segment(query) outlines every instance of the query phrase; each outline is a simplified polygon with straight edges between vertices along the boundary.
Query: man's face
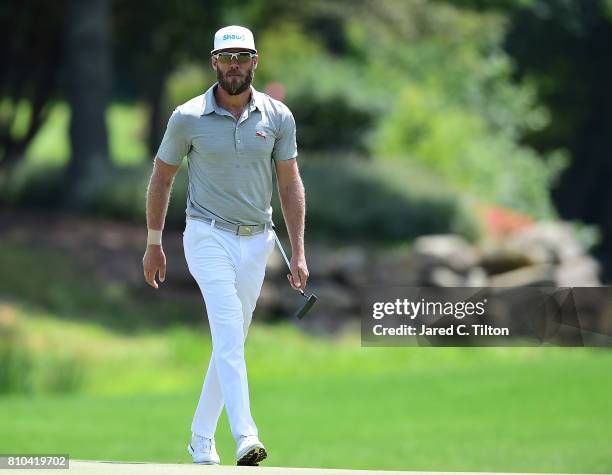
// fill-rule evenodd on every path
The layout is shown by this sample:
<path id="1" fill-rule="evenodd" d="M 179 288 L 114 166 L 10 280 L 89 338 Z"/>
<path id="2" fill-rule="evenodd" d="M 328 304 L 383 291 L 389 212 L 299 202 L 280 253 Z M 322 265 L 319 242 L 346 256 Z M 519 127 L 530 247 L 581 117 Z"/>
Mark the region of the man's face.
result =
<path id="1" fill-rule="evenodd" d="M 245 63 L 241 64 L 236 58 L 232 58 L 231 62 L 227 63 L 219 62 L 214 55 L 211 59 L 213 68 L 216 70 L 218 83 L 229 95 L 237 95 L 243 92 L 249 88 L 253 79 L 258 60 L 258 56 L 254 57 Z M 222 49 L 222 52 L 238 52 L 247 50 L 239 48 Z"/>

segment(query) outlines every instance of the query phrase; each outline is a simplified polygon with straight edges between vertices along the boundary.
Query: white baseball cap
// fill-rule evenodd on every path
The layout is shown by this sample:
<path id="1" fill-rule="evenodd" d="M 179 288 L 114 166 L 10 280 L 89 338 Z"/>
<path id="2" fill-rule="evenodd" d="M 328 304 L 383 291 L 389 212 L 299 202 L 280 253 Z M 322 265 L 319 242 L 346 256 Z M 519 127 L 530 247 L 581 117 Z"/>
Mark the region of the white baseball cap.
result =
<path id="1" fill-rule="evenodd" d="M 214 39 L 214 47 L 210 54 L 214 54 L 220 50 L 230 48 L 243 48 L 257 53 L 252 32 L 248 29 L 244 27 L 235 25 L 231 25 L 220 29 L 216 33 Z"/>

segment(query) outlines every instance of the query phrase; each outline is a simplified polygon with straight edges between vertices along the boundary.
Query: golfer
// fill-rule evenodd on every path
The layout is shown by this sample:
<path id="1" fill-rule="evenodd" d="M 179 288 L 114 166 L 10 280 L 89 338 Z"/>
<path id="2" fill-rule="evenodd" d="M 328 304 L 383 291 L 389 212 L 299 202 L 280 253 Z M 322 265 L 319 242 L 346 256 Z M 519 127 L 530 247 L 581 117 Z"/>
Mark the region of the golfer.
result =
<path id="1" fill-rule="evenodd" d="M 292 253 L 288 278 L 294 289 L 304 289 L 308 278 L 304 247 L 305 195 L 297 164 L 296 128 L 292 113 L 284 104 L 254 89 L 251 85 L 259 58 L 251 31 L 241 26 L 228 26 L 216 32 L 210 62 L 219 80 L 203 94 L 177 107 L 171 116 L 156 157 L 147 195 L 148 246 L 143 259 L 144 278 L 155 290 L 165 278 L 166 260 L 161 240 L 172 183 L 183 158 L 187 156 L 189 181 L 183 246 L 189 270 L 199 286 L 205 302 L 212 338 L 212 354 L 191 427 L 192 437 L 188 449 L 195 464 L 220 464 L 214 440 L 218 419 L 225 405 L 232 433 L 237 445 L 237 465 L 258 465 L 267 455 L 251 413 L 244 344 L 254 309 L 262 287 L 267 261 L 274 248 L 275 239 L 271 225 L 272 168 L 275 167 L 282 210 L 291 242 Z"/>

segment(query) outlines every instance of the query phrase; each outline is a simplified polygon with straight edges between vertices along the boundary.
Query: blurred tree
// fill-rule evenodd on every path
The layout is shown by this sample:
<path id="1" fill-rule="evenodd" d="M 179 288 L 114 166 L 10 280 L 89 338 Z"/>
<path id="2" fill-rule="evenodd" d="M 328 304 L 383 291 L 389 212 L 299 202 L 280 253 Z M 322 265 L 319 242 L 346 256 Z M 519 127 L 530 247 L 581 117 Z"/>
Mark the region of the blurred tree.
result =
<path id="1" fill-rule="evenodd" d="M 44 121 L 48 108 L 48 102 L 56 94 L 62 55 L 62 42 L 66 0 L 51 2 L 43 0 L 4 0 L 0 5 L 0 29 L 3 33 L 3 40 L 0 44 L 0 61 L 2 65 L 0 72 L 0 168 L 6 169 L 14 165 L 24 156 L 24 152 Z"/>
<path id="2" fill-rule="evenodd" d="M 445 2 L 479 10 L 496 10 L 505 12 L 510 21 L 506 41 L 506 49 L 517 63 L 516 79 L 529 81 L 537 87 L 539 101 L 548 107 L 551 116 L 547 126 L 537 130 L 526 131 L 522 139 L 542 153 L 561 147 L 570 151 L 571 161 L 553 191 L 553 198 L 562 217 L 598 225 L 602 232 L 602 241 L 597 252 L 604 263 L 604 270 L 608 277 L 612 275 L 612 181 L 612 94 L 610 87 L 612 80 L 612 0 L 448 0 Z"/>
<path id="3" fill-rule="evenodd" d="M 505 12 L 512 12 L 519 8 L 529 6 L 539 0 L 435 0 L 440 2 L 449 3 L 457 7 L 463 8 L 464 7 L 481 11 L 488 11 L 493 10 Z"/>
<path id="4" fill-rule="evenodd" d="M 108 144 L 108 136 L 105 115 L 110 96 L 111 77 L 110 46 L 110 0 L 71 0 L 68 12 L 65 45 L 66 67 L 65 93 L 71 108 L 70 132 L 71 158 L 66 171 L 66 203 L 75 208 L 80 208 L 95 181 L 104 169 L 110 167 Z"/>
<path id="5" fill-rule="evenodd" d="M 578 219 L 601 227 L 603 238 L 599 252 L 607 265 L 608 275 L 612 275 L 612 107 L 612 2 L 608 0 L 538 0 L 514 13 L 507 41 L 507 49 L 517 60 L 519 78 L 527 78 L 537 85 L 540 98 L 550 111 L 551 117 L 549 125 L 542 130 L 527 134 L 527 141 L 543 151 L 560 146 L 567 147 L 573 160 L 554 191 L 554 197 L 562 216 L 568 219 Z"/>
<path id="6" fill-rule="evenodd" d="M 162 137 L 168 117 L 163 107 L 163 99 L 166 82 L 170 74 L 180 65 L 186 63 L 200 62 L 208 64 L 215 31 L 222 26 L 221 14 L 224 7 L 220 2 L 209 0 L 150 0 L 145 4 L 128 0 L 114 0 L 113 5 L 113 35 L 114 69 L 116 73 L 116 96 L 124 99 L 145 101 L 150 108 L 147 143 L 150 154 L 155 153 Z M 201 84 L 203 90 L 207 84 Z"/>

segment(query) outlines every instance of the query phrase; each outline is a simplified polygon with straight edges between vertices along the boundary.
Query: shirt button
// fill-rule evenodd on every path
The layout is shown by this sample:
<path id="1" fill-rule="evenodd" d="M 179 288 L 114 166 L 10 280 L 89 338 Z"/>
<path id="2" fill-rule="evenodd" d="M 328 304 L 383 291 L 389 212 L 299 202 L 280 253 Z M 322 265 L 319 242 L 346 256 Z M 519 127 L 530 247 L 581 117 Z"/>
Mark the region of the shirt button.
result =
<path id="1" fill-rule="evenodd" d="M 241 140 L 239 139 L 238 138 L 237 143 L 241 143 Z"/>

